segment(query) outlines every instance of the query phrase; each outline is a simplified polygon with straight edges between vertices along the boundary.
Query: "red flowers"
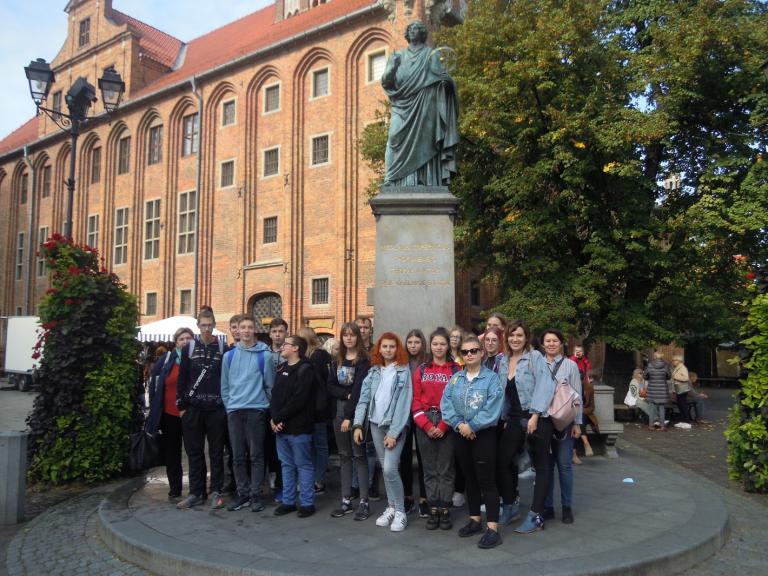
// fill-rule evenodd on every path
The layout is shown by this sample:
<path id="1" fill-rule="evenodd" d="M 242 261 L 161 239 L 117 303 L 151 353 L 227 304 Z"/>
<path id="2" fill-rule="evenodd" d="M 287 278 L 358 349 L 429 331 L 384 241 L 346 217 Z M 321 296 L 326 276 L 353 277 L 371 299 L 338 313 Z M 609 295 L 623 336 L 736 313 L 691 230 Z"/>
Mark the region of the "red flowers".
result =
<path id="1" fill-rule="evenodd" d="M 71 298 L 67 298 L 65 301 L 65 305 L 70 306 L 74 304 L 76 302 Z"/>

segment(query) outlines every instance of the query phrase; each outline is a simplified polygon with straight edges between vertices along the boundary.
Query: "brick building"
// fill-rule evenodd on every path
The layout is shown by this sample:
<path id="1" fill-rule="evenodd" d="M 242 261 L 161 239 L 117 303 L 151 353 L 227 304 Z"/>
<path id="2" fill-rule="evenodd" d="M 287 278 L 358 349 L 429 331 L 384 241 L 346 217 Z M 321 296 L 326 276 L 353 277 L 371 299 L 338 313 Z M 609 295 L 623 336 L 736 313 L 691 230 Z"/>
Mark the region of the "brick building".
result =
<path id="1" fill-rule="evenodd" d="M 375 222 L 363 193 L 371 175 L 357 153 L 356 141 L 385 98 L 378 80 L 390 51 L 406 45 L 402 34 L 408 22 L 418 17 L 433 27 L 458 21 L 464 2 L 453 0 L 283 0 L 186 43 L 114 9 L 111 0 L 70 0 L 66 6 L 68 37 L 51 65 L 57 76 L 47 106 L 64 109 L 63 96 L 80 75 L 94 85 L 105 67 L 113 65 L 127 83 L 123 104 L 108 124 L 99 102 L 78 142 L 73 227 L 74 240 L 97 247 L 108 265 L 141 301 L 142 324 L 177 314 L 193 314 L 197 306 L 210 303 L 222 324 L 233 313 L 252 310 L 261 319 L 282 315 L 293 329 L 306 322 L 329 334 L 358 313 L 374 314 L 368 290 L 373 287 Z M 32 313 L 47 287 L 46 270 L 35 254 L 41 241 L 64 228 L 70 146 L 68 134 L 43 114 L 30 120 L 0 143 L 0 232 L 4 244 L 0 254 L 0 315 Z M 470 306 L 465 303 L 456 317 L 468 323 Z"/>

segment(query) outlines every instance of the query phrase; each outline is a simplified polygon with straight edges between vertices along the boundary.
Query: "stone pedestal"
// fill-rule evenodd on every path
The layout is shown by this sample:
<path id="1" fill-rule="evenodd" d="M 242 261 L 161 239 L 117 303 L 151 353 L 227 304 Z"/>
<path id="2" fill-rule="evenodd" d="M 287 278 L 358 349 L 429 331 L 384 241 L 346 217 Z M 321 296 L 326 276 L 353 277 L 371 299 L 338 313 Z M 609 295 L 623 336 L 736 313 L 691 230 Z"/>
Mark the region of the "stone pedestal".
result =
<path id="1" fill-rule="evenodd" d="M 455 278 L 453 220 L 459 201 L 444 187 L 419 187 L 382 187 L 381 192 L 369 202 L 377 219 L 376 238 L 376 267 L 374 296 L 375 334 L 391 331 L 403 338 L 411 328 L 420 328 L 426 335 L 437 326 L 444 326 L 449 329 L 455 322 Z"/>
<path id="2" fill-rule="evenodd" d="M 26 480 L 27 433 L 23 432 L 0 432 L 0 525 L 10 525 L 19 523 L 24 520 L 24 508 Z"/>
<path id="3" fill-rule="evenodd" d="M 614 396 L 614 389 L 610 386 L 598 384 L 594 386 L 595 414 L 598 420 L 601 436 L 604 441 L 604 448 L 606 456 L 610 458 L 617 458 L 618 456 L 615 446 L 619 434 L 623 433 L 624 428 L 622 424 L 615 421 L 614 416 L 613 402 Z"/>

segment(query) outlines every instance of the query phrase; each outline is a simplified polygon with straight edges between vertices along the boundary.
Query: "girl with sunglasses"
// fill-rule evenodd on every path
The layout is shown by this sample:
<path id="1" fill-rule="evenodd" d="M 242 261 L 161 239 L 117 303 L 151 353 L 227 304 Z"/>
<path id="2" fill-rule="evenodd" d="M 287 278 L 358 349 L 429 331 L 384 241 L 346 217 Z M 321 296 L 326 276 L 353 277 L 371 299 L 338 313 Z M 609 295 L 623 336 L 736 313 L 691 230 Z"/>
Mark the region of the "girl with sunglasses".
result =
<path id="1" fill-rule="evenodd" d="M 498 528 L 500 498 L 496 482 L 497 425 L 501 412 L 504 396 L 498 374 L 483 366 L 481 345 L 477 336 L 471 335 L 464 339 L 459 351 L 465 362 L 465 368 L 453 376 L 444 390 L 440 405 L 443 420 L 457 433 L 455 449 L 459 464 L 465 476 L 466 490 L 470 519 L 458 532 L 460 537 L 469 537 L 482 532 L 481 515 L 481 498 L 485 504 L 487 527 L 477 546 L 484 549 L 497 547 L 502 541 Z"/>

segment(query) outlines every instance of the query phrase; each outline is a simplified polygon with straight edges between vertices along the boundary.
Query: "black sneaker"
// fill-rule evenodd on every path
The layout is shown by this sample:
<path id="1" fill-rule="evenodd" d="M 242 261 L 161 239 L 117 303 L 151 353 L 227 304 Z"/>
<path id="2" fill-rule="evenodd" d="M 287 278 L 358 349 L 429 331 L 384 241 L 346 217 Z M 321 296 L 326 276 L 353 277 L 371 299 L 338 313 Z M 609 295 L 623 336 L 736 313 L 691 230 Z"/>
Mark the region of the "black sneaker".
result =
<path id="1" fill-rule="evenodd" d="M 274 511 L 274 515 L 279 516 L 286 515 L 297 511 L 297 506 L 293 505 L 280 504 Z"/>
<path id="2" fill-rule="evenodd" d="M 428 503 L 425 501 L 420 501 L 419 504 L 419 517 L 422 518 L 428 518 L 429 514 L 429 508 L 430 510 Z"/>
<path id="3" fill-rule="evenodd" d="M 314 504 L 309 506 L 301 506 L 299 507 L 297 516 L 300 518 L 305 518 L 314 515 L 316 510 Z"/>
<path id="4" fill-rule="evenodd" d="M 439 524 L 439 528 L 442 530 L 451 530 L 453 526 L 451 517 L 450 508 L 445 507 L 440 511 Z"/>
<path id="5" fill-rule="evenodd" d="M 350 500 L 343 499 L 342 502 L 341 507 L 332 511 L 330 515 L 334 518 L 339 518 L 354 512 L 354 509 Z"/>
<path id="6" fill-rule="evenodd" d="M 488 549 L 496 547 L 502 543 L 502 539 L 500 535 L 497 531 L 488 528 L 485 532 L 481 538 L 478 543 L 478 547 L 482 549 Z"/>
<path id="7" fill-rule="evenodd" d="M 377 501 L 381 500 L 381 498 L 377 484 L 374 484 L 369 487 L 369 499 L 373 501 Z"/>
<path id="8" fill-rule="evenodd" d="M 404 500 L 404 504 L 405 514 L 408 515 L 412 514 L 416 509 L 415 502 L 413 497 L 406 497 Z"/>
<path id="9" fill-rule="evenodd" d="M 572 524 L 574 521 L 574 517 L 570 506 L 562 506 L 562 522 L 565 524 Z"/>
<path id="10" fill-rule="evenodd" d="M 463 527 L 458 530 L 458 535 L 463 538 L 471 536 L 481 532 L 482 531 L 482 527 L 481 523 L 471 519 Z"/>
<path id="11" fill-rule="evenodd" d="M 252 499 L 251 502 L 251 512 L 261 512 L 265 510 L 265 506 L 262 500 L 260 498 L 258 499 Z"/>
<path id="12" fill-rule="evenodd" d="M 542 516 L 544 520 L 550 520 L 555 519 L 555 515 L 554 508 L 552 507 L 545 507 Z"/>
<path id="13" fill-rule="evenodd" d="M 370 516 L 370 504 L 366 501 L 360 501 L 357 509 L 354 515 L 354 520 L 359 521 L 363 521 L 367 520 Z"/>
<path id="14" fill-rule="evenodd" d="M 431 508 L 431 509 L 425 526 L 427 530 L 435 530 L 439 528 L 440 522 L 439 510 L 435 507 Z"/>
<path id="15" fill-rule="evenodd" d="M 237 511 L 242 509 L 251 505 L 251 501 L 250 496 L 237 496 L 227 507 L 227 511 Z"/>

